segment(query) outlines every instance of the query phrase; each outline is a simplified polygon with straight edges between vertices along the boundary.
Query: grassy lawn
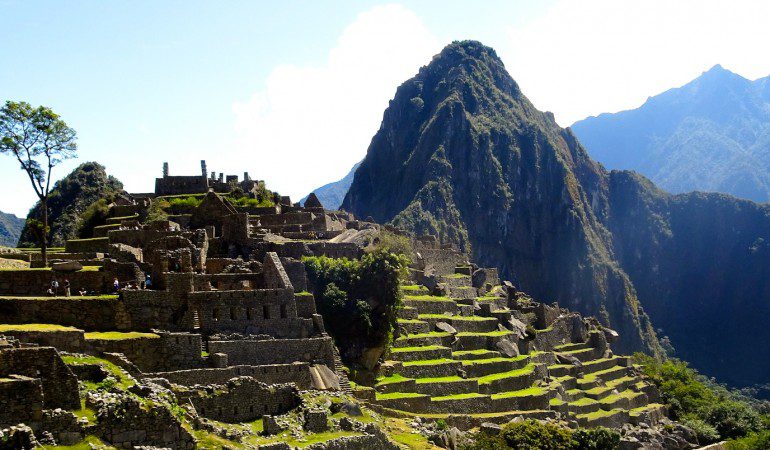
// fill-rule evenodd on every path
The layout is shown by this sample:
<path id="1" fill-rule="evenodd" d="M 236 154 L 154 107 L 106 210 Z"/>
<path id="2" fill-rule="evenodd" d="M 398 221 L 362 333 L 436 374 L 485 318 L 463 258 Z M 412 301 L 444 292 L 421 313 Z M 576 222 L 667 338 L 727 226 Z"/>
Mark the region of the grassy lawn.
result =
<path id="1" fill-rule="evenodd" d="M 486 384 L 490 383 L 494 381 L 508 378 L 512 378 L 529 374 L 534 371 L 534 364 L 529 364 L 523 368 L 507 372 L 492 374 L 482 377 L 476 379 L 481 384 Z"/>
<path id="2" fill-rule="evenodd" d="M 542 395 L 546 393 L 545 389 L 538 387 L 531 387 L 531 388 L 515 391 L 513 391 L 495 394 L 491 395 L 492 399 L 517 398 L 521 397 L 536 396 Z"/>
<path id="3" fill-rule="evenodd" d="M 446 377 L 423 378 L 419 378 L 415 380 L 417 384 L 445 383 L 448 382 L 456 382 L 467 381 L 459 376 L 448 376 Z"/>
<path id="4" fill-rule="evenodd" d="M 17 331 L 20 332 L 45 332 L 68 331 L 83 331 L 73 327 L 51 324 L 2 324 L 0 327 L 0 333 Z"/>
<path id="5" fill-rule="evenodd" d="M 449 348 L 437 345 L 432 345 L 430 346 L 424 346 L 402 347 L 392 348 L 390 352 L 395 353 L 420 352 L 423 351 L 431 351 L 445 349 Z"/>
<path id="6" fill-rule="evenodd" d="M 445 358 L 440 359 L 413 361 L 403 362 L 403 366 L 407 367 L 412 366 L 437 365 L 442 364 L 452 363 L 456 363 L 457 361 Z"/>
<path id="7" fill-rule="evenodd" d="M 424 394 L 413 393 L 405 392 L 396 392 L 384 394 L 380 393 L 376 393 L 376 399 L 379 400 L 402 399 L 403 398 L 419 398 L 428 397 Z"/>
<path id="8" fill-rule="evenodd" d="M 488 397 L 488 396 L 483 394 L 477 393 L 460 393 L 462 394 L 457 394 L 432 398 L 431 401 L 435 402 L 438 401 L 444 401 L 459 400 L 475 398 Z"/>
<path id="9" fill-rule="evenodd" d="M 410 378 L 406 378 L 399 374 L 394 374 L 387 377 L 377 377 L 377 385 L 384 385 L 401 382 L 412 380 Z"/>
<path id="10" fill-rule="evenodd" d="M 428 301 L 445 302 L 454 303 L 454 301 L 449 298 L 445 296 L 418 295 L 405 295 L 404 300 L 421 301 Z"/>
<path id="11" fill-rule="evenodd" d="M 112 331 L 110 332 L 93 332 L 85 333 L 85 339 L 90 340 L 122 340 L 143 338 L 148 339 L 158 339 L 159 335 L 153 333 L 135 332 L 120 332 Z"/>

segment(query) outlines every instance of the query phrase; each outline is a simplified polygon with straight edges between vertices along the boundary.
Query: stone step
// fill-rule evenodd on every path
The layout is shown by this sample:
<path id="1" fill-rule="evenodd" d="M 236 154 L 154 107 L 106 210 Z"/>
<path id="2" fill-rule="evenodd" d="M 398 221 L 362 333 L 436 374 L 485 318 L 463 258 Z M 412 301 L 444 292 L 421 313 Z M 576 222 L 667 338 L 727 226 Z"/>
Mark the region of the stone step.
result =
<path id="1" fill-rule="evenodd" d="M 627 390 L 617 394 L 610 395 L 599 401 L 601 409 L 606 410 L 611 410 L 619 408 L 629 410 L 646 405 L 649 403 L 646 393 Z"/>
<path id="2" fill-rule="evenodd" d="M 471 332 L 461 332 L 456 335 L 457 340 L 453 341 L 452 348 L 457 351 L 466 350 L 495 349 L 497 341 L 510 338 L 513 334 L 512 332 L 505 330 L 507 331 L 496 331 L 479 333 Z"/>
<path id="3" fill-rule="evenodd" d="M 446 396 L 432 397 L 431 396 L 428 413 L 439 413 L 462 414 L 472 411 L 476 411 L 480 412 L 487 411 L 491 411 L 491 398 L 487 395 L 476 393 L 465 393 Z"/>
<path id="4" fill-rule="evenodd" d="M 454 351 L 452 354 L 452 358 L 456 360 L 472 360 L 485 359 L 498 358 L 503 357 L 501 353 L 497 351 L 484 349 L 480 349 L 478 350 L 474 350 Z"/>
<path id="5" fill-rule="evenodd" d="M 584 363 L 597 359 L 601 357 L 601 355 L 597 355 L 598 351 L 593 348 L 586 348 L 582 349 L 563 352 L 559 352 L 563 354 L 572 356 Z"/>
<path id="6" fill-rule="evenodd" d="M 588 374 L 608 369 L 619 366 L 627 367 L 628 363 L 628 357 L 618 357 L 616 356 L 611 358 L 603 358 L 590 361 L 583 363 L 582 372 L 584 374 Z"/>
<path id="7" fill-rule="evenodd" d="M 590 398 L 585 397 L 574 401 L 568 402 L 566 406 L 566 410 L 570 413 L 578 415 L 579 414 L 586 414 L 595 412 L 601 409 L 600 403 L 595 400 Z"/>
<path id="8" fill-rule="evenodd" d="M 399 337 L 393 341 L 393 347 L 397 348 L 402 347 L 431 346 L 439 345 L 440 346 L 446 346 L 450 345 L 453 339 L 449 333 L 441 332 L 430 332 L 428 333 L 407 335 Z"/>
<path id="9" fill-rule="evenodd" d="M 578 369 L 575 365 L 571 364 L 558 364 L 554 365 L 548 366 L 549 375 L 553 377 L 560 377 L 568 375 L 573 376 L 578 373 Z"/>
<path id="10" fill-rule="evenodd" d="M 420 314 L 417 319 L 430 323 L 431 327 L 435 327 L 436 322 L 445 322 L 449 324 L 459 332 L 466 332 L 475 333 L 496 331 L 498 323 L 497 319 L 474 316 L 465 317 L 463 316 L 452 316 L 440 314 Z"/>
<path id="11" fill-rule="evenodd" d="M 397 313 L 397 319 L 411 319 L 413 320 L 418 318 L 419 313 L 417 309 L 412 307 L 405 307 L 398 308 Z"/>
<path id="12" fill-rule="evenodd" d="M 441 346 L 426 346 L 424 347 L 404 347 L 392 348 L 391 353 L 391 359 L 399 361 L 418 361 L 425 360 L 448 359 L 451 357 L 452 352 L 450 348 Z"/>
<path id="13" fill-rule="evenodd" d="M 451 395 L 461 393 L 479 393 L 479 386 L 476 380 L 463 379 L 457 376 L 452 377 L 435 378 L 421 379 L 417 379 L 415 386 L 409 391 L 428 395 L 435 397 Z"/>
<path id="14" fill-rule="evenodd" d="M 458 369 L 461 369 L 462 362 L 446 359 L 442 360 L 430 360 L 424 361 L 404 362 L 399 372 L 403 376 L 409 378 L 427 378 L 444 377 L 458 375 Z"/>
<path id="15" fill-rule="evenodd" d="M 611 411 L 606 411 L 602 410 L 592 413 L 578 415 L 575 417 L 581 427 L 595 427 L 602 426 L 610 428 L 619 428 L 625 423 L 629 422 L 629 412 L 622 409 L 616 409 Z"/>
<path id="16" fill-rule="evenodd" d="M 426 296 L 405 296 L 403 301 L 405 306 L 416 308 L 419 314 L 438 314 L 457 315 L 459 311 L 458 304 L 446 297 L 439 297 L 424 295 Z"/>
<path id="17" fill-rule="evenodd" d="M 529 362 L 529 357 L 525 355 L 515 358 L 504 358 L 504 357 L 484 359 L 470 360 L 463 361 L 463 369 L 466 373 L 468 378 L 472 378 L 483 377 L 488 375 L 508 372 L 520 369 L 526 366 Z"/>
<path id="18" fill-rule="evenodd" d="M 403 330 L 407 334 L 418 334 L 427 333 L 431 331 L 432 327 L 428 322 L 415 319 L 398 319 L 397 322 L 398 327 Z"/>
<path id="19" fill-rule="evenodd" d="M 539 378 L 533 364 L 522 368 L 509 371 L 492 374 L 478 378 L 479 384 L 479 392 L 490 394 L 494 394 L 506 392 L 516 391 L 528 388 Z"/>
<path id="20" fill-rule="evenodd" d="M 529 388 L 496 394 L 491 395 L 491 409 L 494 411 L 504 411 L 512 409 L 523 410 L 541 410 L 549 408 L 549 402 L 553 395 L 549 390 L 539 387 L 531 387 Z"/>
<path id="21" fill-rule="evenodd" d="M 375 400 L 380 405 L 388 408 L 405 411 L 418 412 L 427 410 L 430 399 L 427 395 L 414 393 L 390 392 L 392 393 L 383 394 L 377 393 Z"/>
<path id="22" fill-rule="evenodd" d="M 400 286 L 400 291 L 405 295 L 426 295 L 430 293 L 429 289 L 423 285 L 419 285 L 415 284 L 416 285 L 404 285 Z"/>
<path id="23" fill-rule="evenodd" d="M 390 380 L 379 382 L 374 386 L 376 391 L 382 393 L 405 392 L 414 392 L 415 390 L 416 381 L 414 379 L 404 378 L 399 376 L 396 380 Z"/>
<path id="24" fill-rule="evenodd" d="M 447 287 L 448 294 L 451 298 L 460 299 L 472 299 L 476 298 L 477 294 L 477 290 L 475 288 L 468 286 L 460 286 L 458 287 Z"/>
<path id="25" fill-rule="evenodd" d="M 579 342 L 577 343 L 569 343 L 557 346 L 554 347 L 554 351 L 559 352 L 567 352 L 577 350 L 581 350 L 586 349 L 591 347 L 589 342 Z"/>

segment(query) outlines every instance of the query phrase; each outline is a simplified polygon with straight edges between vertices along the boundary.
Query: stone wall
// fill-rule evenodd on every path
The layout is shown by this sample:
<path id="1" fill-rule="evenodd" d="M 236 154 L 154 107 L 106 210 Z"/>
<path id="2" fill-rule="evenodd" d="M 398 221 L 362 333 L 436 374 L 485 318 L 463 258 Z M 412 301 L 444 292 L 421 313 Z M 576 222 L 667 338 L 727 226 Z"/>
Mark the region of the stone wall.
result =
<path id="1" fill-rule="evenodd" d="M 179 195 L 204 193 L 208 191 L 208 179 L 204 176 L 198 175 L 196 176 L 165 176 L 162 178 L 156 178 L 155 187 L 155 194 L 159 196 L 164 195 Z"/>
<path id="2" fill-rule="evenodd" d="M 307 285 L 308 287 L 304 263 L 301 261 L 293 258 L 281 257 L 280 260 L 289 278 L 291 283 L 294 288 L 295 292 L 308 291 Z"/>
<path id="3" fill-rule="evenodd" d="M 242 340 L 224 341 L 209 341 L 209 353 L 223 353 L 228 355 L 229 364 L 249 364 L 258 365 L 263 364 L 292 363 L 297 361 L 315 364 L 323 364 L 330 368 L 334 368 L 334 353 L 333 344 L 330 337 L 317 337 L 319 338 L 299 339 Z"/>
<path id="4" fill-rule="evenodd" d="M 197 368 L 203 367 L 204 361 L 201 355 L 201 336 L 197 334 L 183 333 L 161 333 L 155 337 L 142 337 L 127 339 L 88 339 L 91 352 L 98 354 L 103 353 L 122 353 L 143 372 L 150 372 Z"/>
<path id="5" fill-rule="evenodd" d="M 14 375 L 6 377 L 0 377 L 0 420 L 0 428 L 19 424 L 20 423 L 29 423 L 41 420 L 43 407 L 43 392 L 40 379 Z"/>
<path id="6" fill-rule="evenodd" d="M 4 323 L 13 324 L 36 323 L 52 323 L 67 326 L 71 326 L 91 331 L 107 331 L 125 329 L 130 327 L 130 322 L 119 318 L 123 306 L 119 299 L 83 298 L 72 298 L 59 297 L 55 298 L 32 299 L 26 298 L 0 298 L 0 315 Z"/>
<path id="7" fill-rule="evenodd" d="M 173 383 L 186 386 L 202 384 L 222 384 L 233 378 L 241 376 L 248 376 L 267 384 L 293 383 L 300 389 L 310 389 L 312 385 L 309 364 L 305 363 L 294 363 L 292 364 L 248 365 L 236 365 L 223 368 L 209 368 L 150 373 L 145 374 L 145 378 L 164 378 Z"/>
<path id="8" fill-rule="evenodd" d="M 82 271 L 64 273 L 46 269 L 35 270 L 24 269 L 0 271 L 0 291 L 5 295 L 31 295 L 44 296 L 51 286 L 51 282 L 55 279 L 60 283 L 59 294 L 64 295 L 63 284 L 65 279 L 70 281 L 72 293 L 76 292 L 82 288 L 100 293 L 104 292 L 106 286 L 110 285 L 111 280 L 106 280 L 108 275 L 101 271 Z"/>
<path id="9" fill-rule="evenodd" d="M 72 239 L 65 242 L 65 252 L 70 253 L 91 253 L 95 252 L 100 253 L 108 253 L 109 242 L 107 238 L 92 238 L 90 239 Z"/>
<path id="10" fill-rule="evenodd" d="M 275 415 L 282 414 L 298 406 L 301 401 L 297 387 L 292 384 L 278 384 L 268 385 L 248 376 L 230 379 L 226 384 L 214 386 L 189 398 L 199 415 L 212 419 L 228 423 L 250 422 L 259 418 L 264 415 Z"/>
<path id="11" fill-rule="evenodd" d="M 0 351 L 0 378 L 4 378 L 10 375 L 21 375 L 33 378 L 40 378 L 44 395 L 44 404 L 47 409 L 55 408 L 74 409 L 80 409 L 80 403 L 77 378 L 71 370 L 65 365 L 55 348 L 49 347 L 11 348 Z"/>

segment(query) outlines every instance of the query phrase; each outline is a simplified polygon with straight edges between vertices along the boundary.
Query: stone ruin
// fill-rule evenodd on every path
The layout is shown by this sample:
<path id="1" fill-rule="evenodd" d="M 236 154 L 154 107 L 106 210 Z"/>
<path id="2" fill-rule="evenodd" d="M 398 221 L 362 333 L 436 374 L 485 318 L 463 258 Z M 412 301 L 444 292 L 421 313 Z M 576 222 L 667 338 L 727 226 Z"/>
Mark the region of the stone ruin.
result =
<path id="1" fill-rule="evenodd" d="M 64 251 L 51 253 L 52 269 L 40 268 L 39 254 L 24 254 L 32 269 L 0 270 L 0 331 L 8 337 L 0 338 L 0 429 L 23 423 L 52 443 L 71 444 L 91 433 L 118 447 L 145 445 L 194 448 L 196 437 L 156 403 L 186 404 L 203 430 L 208 419 L 229 424 L 263 419 L 266 433 L 281 431 L 281 415 L 301 409 L 306 430 L 319 433 L 327 427 L 326 415 L 315 408 L 304 407 L 300 391 L 323 390 L 353 394 L 372 408 L 389 415 L 429 414 L 462 429 L 523 417 L 561 419 L 587 426 L 620 426 L 628 422 L 653 424 L 666 419 L 655 388 L 643 379 L 627 357 L 614 355 L 609 346 L 618 335 L 596 322 L 560 308 L 535 302 L 507 282 L 501 284 L 496 270 L 476 267 L 466 256 L 428 236 L 415 239 L 410 284 L 401 286 L 405 297 L 392 350 L 371 365 L 382 374 L 374 386 L 352 389 L 308 286 L 302 256 L 359 258 L 383 227 L 341 211 L 327 211 L 313 194 L 302 207 L 283 196 L 267 207 L 236 207 L 225 195 L 238 187 L 247 195 L 262 183 L 248 178 L 209 176 L 203 160 L 200 176 L 169 176 L 167 164 L 153 194 L 138 194 L 115 200 L 107 224 L 95 229 L 93 238 L 67 241 Z M 146 219 L 155 204 L 167 197 L 194 195 L 201 201 L 191 210 L 159 220 Z M 379 430 L 360 427 L 361 436 L 337 448 L 391 448 Z M 88 391 L 83 399 L 81 385 L 104 383 L 117 377 L 136 395 Z M 71 412 L 89 407 L 98 412 L 98 423 L 81 420 Z M 107 361 L 126 375 L 118 376 L 89 358 Z M 118 411 L 134 411 L 133 420 L 118 420 Z M 60 282 L 58 292 L 50 293 L 53 281 Z M 63 290 L 65 279 L 71 289 L 68 297 Z M 16 436 L 27 436 L 15 427 Z"/>

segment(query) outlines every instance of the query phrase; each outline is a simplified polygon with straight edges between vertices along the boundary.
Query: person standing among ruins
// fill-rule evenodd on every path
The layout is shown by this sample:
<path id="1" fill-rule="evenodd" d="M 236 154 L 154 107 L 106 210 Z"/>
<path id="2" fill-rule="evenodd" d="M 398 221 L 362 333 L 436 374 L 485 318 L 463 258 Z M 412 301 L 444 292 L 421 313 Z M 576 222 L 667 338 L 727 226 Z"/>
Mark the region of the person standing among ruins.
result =
<path id="1" fill-rule="evenodd" d="M 113 288 L 114 292 L 118 292 L 120 288 L 120 284 L 118 279 L 116 276 L 113 281 Z"/>
<path id="2" fill-rule="evenodd" d="M 65 297 L 70 297 L 70 283 L 68 279 L 65 279 L 63 285 L 64 289 L 64 293 Z"/>
<path id="3" fill-rule="evenodd" d="M 152 289 L 152 280 L 150 274 L 146 274 L 145 280 L 144 283 L 144 288 L 147 289 Z"/>
<path id="4" fill-rule="evenodd" d="M 51 289 L 53 293 L 53 296 L 57 296 L 58 295 L 58 291 L 59 285 L 58 281 L 54 278 L 51 283 Z"/>

